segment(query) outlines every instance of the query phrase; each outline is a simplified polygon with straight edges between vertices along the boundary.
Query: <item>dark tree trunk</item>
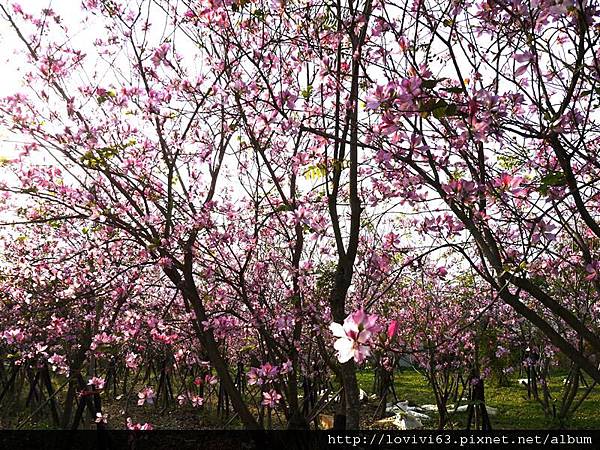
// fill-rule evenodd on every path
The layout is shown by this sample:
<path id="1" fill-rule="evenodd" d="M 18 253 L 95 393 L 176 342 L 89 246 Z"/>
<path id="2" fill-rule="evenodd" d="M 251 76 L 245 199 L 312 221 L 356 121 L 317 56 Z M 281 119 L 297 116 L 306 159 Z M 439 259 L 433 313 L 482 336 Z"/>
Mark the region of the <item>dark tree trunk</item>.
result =
<path id="1" fill-rule="evenodd" d="M 233 407 L 246 429 L 259 429 L 261 428 L 248 408 L 242 397 L 231 376 L 227 363 L 220 352 L 217 343 L 211 330 L 204 330 L 202 325 L 207 319 L 205 310 L 193 279 L 192 266 L 192 257 L 191 252 L 187 252 L 185 259 L 186 274 L 184 278 L 176 269 L 170 268 L 164 270 L 174 284 L 182 289 L 184 299 L 191 305 L 196 316 L 196 320 L 193 324 L 198 338 L 203 346 L 212 365 L 215 369 L 220 379 L 221 385 L 228 395 L 231 401 Z"/>

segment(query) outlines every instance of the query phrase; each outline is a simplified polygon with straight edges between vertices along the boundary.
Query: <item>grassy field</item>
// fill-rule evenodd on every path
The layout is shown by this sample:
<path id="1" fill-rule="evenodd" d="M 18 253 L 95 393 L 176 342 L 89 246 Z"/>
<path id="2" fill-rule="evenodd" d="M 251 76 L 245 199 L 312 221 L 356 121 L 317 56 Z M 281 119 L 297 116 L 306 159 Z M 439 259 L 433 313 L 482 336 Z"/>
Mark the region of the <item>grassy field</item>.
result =
<path id="1" fill-rule="evenodd" d="M 490 406 L 498 409 L 498 414 L 491 417 L 492 427 L 496 429 L 547 429 L 555 426 L 550 418 L 545 417 L 542 406 L 533 399 L 527 399 L 527 389 L 519 385 L 516 378 L 510 380 L 510 387 L 498 387 L 492 382 L 485 385 L 486 403 Z M 395 389 L 400 401 L 407 400 L 418 405 L 427 404 L 435 404 L 434 396 L 426 381 L 422 375 L 411 369 L 405 369 L 395 375 Z M 596 386 L 566 425 L 570 429 L 600 429 L 600 388 Z M 372 392 L 373 378 L 373 371 L 361 371 L 358 375 L 360 387 L 368 393 Z M 550 384 L 551 391 L 558 398 L 565 375 L 557 372 L 551 379 Z M 455 413 L 451 420 L 452 425 L 459 429 L 463 428 L 466 420 L 466 413 Z M 434 412 L 432 421 L 423 423 L 426 428 L 435 428 L 437 418 Z M 578 396 L 583 394 L 582 388 Z"/>

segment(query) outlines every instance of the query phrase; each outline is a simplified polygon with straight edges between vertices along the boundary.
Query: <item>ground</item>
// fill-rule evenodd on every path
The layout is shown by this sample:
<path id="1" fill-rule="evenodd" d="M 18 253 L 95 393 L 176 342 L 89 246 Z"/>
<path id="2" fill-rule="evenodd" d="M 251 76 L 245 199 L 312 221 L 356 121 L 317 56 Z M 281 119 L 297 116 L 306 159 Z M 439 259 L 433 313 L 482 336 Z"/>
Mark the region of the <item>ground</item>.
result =
<path id="1" fill-rule="evenodd" d="M 225 422 L 229 428 L 241 427 L 239 421 L 231 415 L 226 419 L 217 417 L 215 399 L 211 399 L 211 403 L 202 408 L 180 407 L 175 403 L 166 408 L 153 405 L 137 406 L 135 401 L 130 402 L 129 410 L 124 414 L 124 400 L 113 400 L 109 394 L 103 397 L 103 411 L 108 414 L 109 426 L 113 428 L 125 428 L 125 417 L 131 417 L 134 422 L 151 422 L 156 429 L 210 429 L 221 428 Z M 498 409 L 498 415 L 491 417 L 492 427 L 496 429 L 545 429 L 556 427 L 549 418 L 545 417 L 541 405 L 534 400 L 527 398 L 527 389 L 518 384 L 517 377 L 513 377 L 508 387 L 499 387 L 492 380 L 485 383 L 486 404 Z M 413 369 L 403 369 L 395 374 L 395 388 L 399 401 L 407 401 L 412 405 L 435 404 L 434 396 L 424 377 Z M 571 429 L 600 429 L 600 387 L 596 386 L 565 427 Z M 14 428 L 33 412 L 28 409 L 18 408 L 3 401 L 0 416 L 0 428 Z M 371 400 L 363 403 L 361 428 L 392 428 L 392 424 L 384 425 L 376 424 L 373 415 L 377 406 L 377 400 Z M 369 394 L 373 392 L 373 372 L 369 370 L 361 370 L 358 374 L 359 387 Z M 22 427 L 28 429 L 43 429 L 52 427 L 45 414 L 34 416 Z M 451 416 L 449 428 L 465 429 L 466 413 L 456 413 Z M 552 376 L 550 384 L 552 391 L 559 393 L 565 374 L 559 372 Z M 284 427 L 284 419 L 281 415 L 273 414 L 273 428 Z M 427 413 L 433 417 L 431 421 L 424 422 L 425 428 L 436 428 L 437 420 L 435 413 Z M 95 427 L 89 417 L 86 421 L 86 426 Z M 324 414 L 333 414 L 334 408 L 325 409 Z"/>
<path id="2" fill-rule="evenodd" d="M 498 414 L 491 419 L 493 429 L 547 429 L 553 426 L 551 420 L 545 417 L 541 405 L 534 400 L 527 399 L 527 391 L 525 387 L 519 385 L 516 377 L 513 377 L 508 387 L 499 387 L 493 381 L 486 383 L 485 389 L 486 401 L 488 405 L 498 409 Z M 435 404 L 435 399 L 423 376 L 412 369 L 406 369 L 395 375 L 395 388 L 400 401 L 406 400 L 417 405 L 428 404 Z M 600 429 L 600 389 L 597 385 L 579 408 L 568 424 L 569 429 Z M 361 371 L 358 376 L 360 387 L 368 393 L 372 391 L 373 379 L 373 371 Z M 551 377 L 550 386 L 553 391 L 558 393 L 565 377 L 564 373 L 558 372 Z M 454 426 L 459 429 L 464 428 L 466 413 L 456 413 L 451 420 Z M 435 420 L 424 424 L 428 428 L 435 428 Z"/>

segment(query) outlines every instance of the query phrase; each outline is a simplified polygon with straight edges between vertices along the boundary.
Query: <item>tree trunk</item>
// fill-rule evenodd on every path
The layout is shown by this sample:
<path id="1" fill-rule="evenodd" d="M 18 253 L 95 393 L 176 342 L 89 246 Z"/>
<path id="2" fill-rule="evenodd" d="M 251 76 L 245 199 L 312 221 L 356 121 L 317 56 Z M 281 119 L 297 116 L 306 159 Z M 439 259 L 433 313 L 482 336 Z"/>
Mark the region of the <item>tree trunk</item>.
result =
<path id="1" fill-rule="evenodd" d="M 173 268 L 166 268 L 165 273 L 177 287 L 181 288 L 184 299 L 188 304 L 192 306 L 196 319 L 193 324 L 195 330 L 198 338 L 203 346 L 212 365 L 215 369 L 219 377 L 221 384 L 227 393 L 231 401 L 233 407 L 246 429 L 259 429 L 261 428 L 250 411 L 243 399 L 240 392 L 233 381 L 227 363 L 219 351 L 217 343 L 211 330 L 204 330 L 202 323 L 207 320 L 206 313 L 194 282 L 191 267 L 191 260 L 192 256 L 190 252 L 185 255 L 186 263 L 186 276 L 183 278 L 179 272 Z"/>
<path id="2" fill-rule="evenodd" d="M 340 365 L 340 370 L 341 380 L 345 402 L 346 424 L 346 429 L 358 429 L 360 421 L 360 413 L 359 390 L 356 375 L 356 366 L 353 360 Z M 346 295 L 350 285 L 352 277 L 352 266 L 348 267 L 347 263 L 343 260 L 338 263 L 338 268 L 336 272 L 335 285 L 331 301 L 331 306 L 333 318 L 335 322 L 342 323 L 346 317 L 345 306 Z"/>
<path id="3" fill-rule="evenodd" d="M 354 361 L 351 360 L 341 365 L 341 371 L 344 388 L 344 392 L 346 409 L 346 429 L 351 430 L 358 430 L 360 423 L 360 412 L 359 389 L 356 376 L 356 367 Z"/>

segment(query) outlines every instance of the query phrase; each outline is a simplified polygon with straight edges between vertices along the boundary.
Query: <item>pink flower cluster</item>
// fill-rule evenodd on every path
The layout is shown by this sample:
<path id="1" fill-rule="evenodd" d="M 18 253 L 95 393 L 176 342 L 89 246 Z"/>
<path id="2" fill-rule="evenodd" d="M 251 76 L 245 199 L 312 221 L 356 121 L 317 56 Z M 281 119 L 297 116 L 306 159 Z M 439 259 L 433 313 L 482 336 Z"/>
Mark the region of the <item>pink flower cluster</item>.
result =
<path id="1" fill-rule="evenodd" d="M 138 403 L 136 403 L 140 406 L 144 405 L 145 403 L 149 404 L 153 404 L 156 398 L 156 397 L 155 393 L 153 389 L 149 387 L 145 387 L 143 390 L 138 393 Z"/>
<path id="2" fill-rule="evenodd" d="M 126 425 L 128 430 L 140 431 L 138 430 L 144 431 L 148 430 L 148 431 L 153 429 L 153 427 L 151 424 L 147 423 L 142 424 L 138 423 L 133 423 L 130 417 L 129 416 L 126 420 Z"/>
<path id="3" fill-rule="evenodd" d="M 247 374 L 248 380 L 248 384 L 253 385 L 261 385 L 270 383 L 276 380 L 279 375 L 283 375 L 291 371 L 292 365 L 290 361 L 286 361 L 279 367 L 268 362 L 259 367 L 252 367 Z"/>
<path id="4" fill-rule="evenodd" d="M 279 403 L 282 397 L 276 390 L 272 389 L 267 392 L 262 392 L 263 399 L 261 403 L 261 404 L 270 408 L 275 408 Z"/>

